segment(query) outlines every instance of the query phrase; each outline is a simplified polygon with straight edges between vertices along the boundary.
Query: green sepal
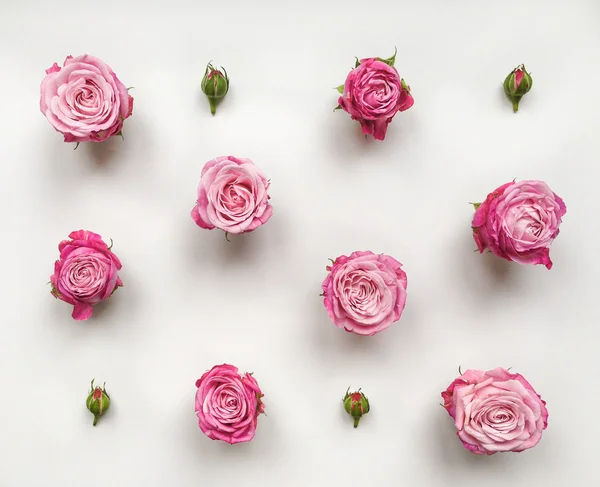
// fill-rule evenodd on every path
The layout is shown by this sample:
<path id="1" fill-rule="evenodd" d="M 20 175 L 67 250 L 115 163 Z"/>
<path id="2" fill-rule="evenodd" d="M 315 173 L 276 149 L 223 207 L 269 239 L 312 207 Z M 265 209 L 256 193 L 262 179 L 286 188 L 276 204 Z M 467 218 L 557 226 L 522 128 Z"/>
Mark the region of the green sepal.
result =
<path id="1" fill-rule="evenodd" d="M 476 211 L 479 207 L 480 207 L 482 203 L 471 203 L 473 206 Z"/>
<path id="2" fill-rule="evenodd" d="M 58 290 L 54 284 L 51 284 L 51 294 L 56 298 L 60 297 L 61 293 Z"/>
<path id="3" fill-rule="evenodd" d="M 335 88 L 340 94 L 343 94 L 344 90 L 344 84 L 341 85 Z"/>
<path id="4" fill-rule="evenodd" d="M 356 57 L 355 58 L 355 64 L 354 68 L 357 68 L 360 64 L 360 60 Z"/>
<path id="5" fill-rule="evenodd" d="M 389 58 L 385 59 L 381 58 L 376 58 L 380 61 L 385 63 L 392 67 L 394 66 L 397 53 L 397 49 L 395 46 L 395 50 L 394 55 Z"/>
<path id="6" fill-rule="evenodd" d="M 337 106 L 333 109 L 334 113 L 337 109 L 338 110 L 343 108 L 339 105 Z"/>

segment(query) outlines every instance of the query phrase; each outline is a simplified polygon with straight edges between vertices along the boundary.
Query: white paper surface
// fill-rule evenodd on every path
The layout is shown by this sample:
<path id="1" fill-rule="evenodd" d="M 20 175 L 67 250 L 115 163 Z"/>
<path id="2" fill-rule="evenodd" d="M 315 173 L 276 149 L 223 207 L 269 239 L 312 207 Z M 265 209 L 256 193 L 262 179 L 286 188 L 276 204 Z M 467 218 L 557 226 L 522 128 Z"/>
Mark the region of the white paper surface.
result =
<path id="1" fill-rule="evenodd" d="M 437 487 L 589 485 L 595 474 L 598 392 L 598 204 L 599 6 L 596 1 L 505 1 L 253 2 L 229 2 L 0 1 L 0 195 L 3 268 L 0 337 L 0 483 L 3 487 L 46 486 L 336 486 L 353 485 Z M 523 374 L 549 404 L 549 425 L 539 446 L 525 453 L 479 458 L 463 449 L 438 395 L 456 377 L 458 367 L 486 369 L 503 366 Z M 91 53 L 109 64 L 135 97 L 134 115 L 124 123 L 124 136 L 101 144 L 66 145 L 39 111 L 39 86 L 46 69 L 68 56 Z M 473 202 L 513 178 L 545 180 L 569 208 L 550 254 L 555 268 L 525 267 L 476 253 L 470 230 Z M 356 337 L 332 326 L 319 296 L 329 259 L 356 249 L 387 253 L 401 261 L 408 276 L 408 302 L 401 321 L 373 338 Z M 213 157 L 230 154 L 253 159 L 270 179 L 274 216 L 264 227 L 226 243 L 222 232 L 200 230 L 190 217 L 202 165 Z M 114 251 L 123 263 L 123 287 L 85 323 L 73 322 L 70 306 L 52 298 L 48 283 L 61 239 L 80 227 L 114 240 Z M 233 446 L 210 441 L 199 431 L 193 409 L 196 379 L 207 369 L 223 361 L 255 374 L 265 395 L 266 410 L 253 443 Z M 358 124 L 338 110 L 336 91 L 357 57 L 391 56 L 398 46 L 397 69 L 411 87 L 416 105 L 395 118 L 383 143 L 363 138 Z M 226 67 L 232 88 L 213 118 L 199 87 L 207 61 Z M 535 82 L 515 116 L 500 87 L 506 74 L 524 61 Z M 95 429 L 84 403 L 91 378 L 105 383 L 114 402 Z M 355 431 L 340 402 L 347 386 L 362 387 L 373 407 Z"/>

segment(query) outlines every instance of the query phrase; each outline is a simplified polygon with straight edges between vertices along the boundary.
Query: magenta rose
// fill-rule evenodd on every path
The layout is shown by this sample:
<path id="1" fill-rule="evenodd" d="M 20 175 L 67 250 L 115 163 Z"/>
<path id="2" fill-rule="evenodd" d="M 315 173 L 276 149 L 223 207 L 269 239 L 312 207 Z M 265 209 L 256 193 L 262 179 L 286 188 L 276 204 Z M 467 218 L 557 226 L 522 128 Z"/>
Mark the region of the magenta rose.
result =
<path id="1" fill-rule="evenodd" d="M 54 273 L 50 278 L 52 286 L 52 295 L 74 306 L 72 317 L 76 320 L 86 320 L 92 315 L 93 307 L 100 301 L 108 299 L 117 288 L 124 285 L 118 275 L 118 273 L 122 266 L 119 260 L 98 234 L 84 230 L 80 230 L 69 233 L 70 240 L 64 240 L 59 244 L 60 258 L 55 263 Z"/>
<path id="2" fill-rule="evenodd" d="M 343 87 L 343 92 L 338 101 L 339 107 L 351 115 L 352 119 L 360 122 L 363 134 L 372 135 L 378 140 L 384 140 L 388 125 L 396 114 L 412 107 L 414 100 L 410 93 L 410 89 L 399 75 L 394 65 L 395 56 L 385 60 L 378 58 L 369 58 L 360 60 L 357 65 L 348 75 Z"/>
<path id="3" fill-rule="evenodd" d="M 251 160 L 229 156 L 222 156 L 207 162 L 202 170 L 198 193 L 197 202 L 191 213 L 193 219 L 200 228 L 209 229 L 218 228 L 228 233 L 237 234 L 252 231 L 267 222 L 272 215 L 273 211 L 269 201 L 268 191 L 270 183 L 259 168 Z"/>
<path id="4" fill-rule="evenodd" d="M 543 430 L 547 428 L 548 416 L 546 404 L 521 374 L 513 374 L 501 367 L 490 371 L 468 370 L 450 384 L 446 391 L 442 392 L 444 407 L 455 421 L 457 434 L 465 447 L 473 453 L 491 455 L 498 452 L 520 452 L 533 447 L 541 440 Z"/>
<path id="5" fill-rule="evenodd" d="M 562 218 L 566 211 L 566 207 L 562 199 L 555 194 L 543 181 L 521 181 L 504 184 L 488 195 L 483 203 L 475 205 L 476 209 L 472 224 L 474 238 L 480 253 L 487 249 L 496 255 L 505 259 L 523 264 L 542 264 L 551 270 L 552 264 L 549 255 L 549 246 L 558 234 Z"/>
<path id="6" fill-rule="evenodd" d="M 101 142 L 114 135 L 121 135 L 123 121 L 133 113 L 133 99 L 128 93 L 127 89 L 107 64 L 97 58 L 86 54 L 77 57 L 67 56 L 62 68 L 55 64 L 46 71 L 47 74 L 41 84 L 40 110 L 56 130 L 64 135 L 64 142 L 84 142 L 88 141 Z"/>
<path id="7" fill-rule="evenodd" d="M 195 409 L 200 428 L 211 440 L 221 440 L 231 444 L 251 441 L 255 434 L 259 415 L 264 412 L 263 395 L 257 382 L 251 374 L 247 373 L 240 375 L 237 368 L 231 365 L 225 364 L 214 366 L 211 370 L 205 373 L 196 382 L 197 391 L 195 401 Z"/>
<path id="8" fill-rule="evenodd" d="M 357 251 L 348 256 L 343 255 L 334 260 L 332 265 L 326 268 L 330 272 L 322 284 L 324 304 L 331 319 L 336 326 L 359 335 L 371 336 L 385 329 L 392 323 L 400 319 L 406 300 L 407 277 L 399 262 L 392 257 L 382 254 L 375 254 L 370 251 Z"/>

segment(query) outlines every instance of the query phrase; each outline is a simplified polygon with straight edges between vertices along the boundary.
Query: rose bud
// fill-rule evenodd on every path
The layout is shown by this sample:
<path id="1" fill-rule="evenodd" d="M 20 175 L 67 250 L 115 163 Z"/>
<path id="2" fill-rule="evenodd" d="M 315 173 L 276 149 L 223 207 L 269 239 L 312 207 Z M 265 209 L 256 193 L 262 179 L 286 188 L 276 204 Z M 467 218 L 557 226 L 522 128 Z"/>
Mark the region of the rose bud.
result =
<path id="1" fill-rule="evenodd" d="M 521 99 L 532 87 L 532 79 L 530 75 L 526 70 L 524 65 L 522 63 L 512 71 L 506 78 L 503 85 L 506 95 L 512 102 L 515 114 L 518 110 L 519 103 Z"/>
<path id="2" fill-rule="evenodd" d="M 86 403 L 87 408 L 94 416 L 93 426 L 96 426 L 98 419 L 110 408 L 110 398 L 105 389 L 105 383 L 102 388 L 98 387 L 94 387 L 94 378 L 91 383 L 91 390 L 88 396 Z"/>
<path id="3" fill-rule="evenodd" d="M 209 101 L 211 112 L 214 115 L 216 111 L 216 107 L 218 103 L 227 94 L 229 87 L 229 80 L 225 68 L 215 69 L 210 62 L 206 68 L 205 74 L 201 84 L 201 89 L 207 97 Z"/>
<path id="4" fill-rule="evenodd" d="M 354 418 L 354 429 L 358 426 L 360 419 L 363 415 L 368 413 L 370 409 L 369 402 L 366 396 L 359 390 L 353 393 L 349 393 L 349 387 L 343 400 L 344 406 L 345 411 Z"/>

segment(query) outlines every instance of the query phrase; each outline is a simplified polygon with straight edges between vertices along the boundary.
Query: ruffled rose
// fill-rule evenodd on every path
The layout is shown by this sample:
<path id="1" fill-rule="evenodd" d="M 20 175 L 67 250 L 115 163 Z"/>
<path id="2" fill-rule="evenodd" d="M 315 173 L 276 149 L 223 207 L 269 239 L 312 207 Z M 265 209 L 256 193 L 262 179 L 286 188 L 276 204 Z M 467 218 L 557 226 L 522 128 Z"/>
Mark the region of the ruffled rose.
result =
<path id="1" fill-rule="evenodd" d="M 410 89 L 400 77 L 395 67 L 377 58 L 369 58 L 361 60 L 359 65 L 349 73 L 343 87 L 343 92 L 338 101 L 340 107 L 345 111 L 350 114 L 352 119 L 360 122 L 364 134 L 373 135 L 375 139 L 384 140 L 388 125 L 396 114 L 412 107 L 414 100 L 410 93 Z"/>
<path id="2" fill-rule="evenodd" d="M 50 278 L 52 289 L 51 293 L 57 298 L 74 306 L 72 317 L 76 320 L 87 320 L 92 314 L 93 306 L 103 300 L 108 299 L 117 288 L 123 285 L 118 273 L 122 266 L 119 260 L 102 239 L 100 235 L 84 230 L 79 230 L 69 234 L 70 240 L 64 240 L 59 245 L 60 258 L 55 263 L 54 273 Z"/>
<path id="3" fill-rule="evenodd" d="M 128 93 L 127 89 L 107 64 L 95 57 L 88 55 L 82 55 L 77 57 L 67 56 L 62 68 L 55 64 L 46 71 L 47 75 L 42 82 L 41 87 L 40 109 L 55 129 L 63 134 L 65 142 L 84 142 L 88 141 L 101 142 L 112 136 L 121 134 L 123 123 L 133 112 L 133 99 Z"/>
<path id="4" fill-rule="evenodd" d="M 555 194 L 543 181 L 521 181 L 504 184 L 487 196 L 486 200 L 477 207 L 472 224 L 474 238 L 481 254 L 487 249 L 496 255 L 505 259 L 523 264 L 542 264 L 551 270 L 552 264 L 549 255 L 549 246 L 558 234 L 562 218 L 566 211 L 566 207 L 562 199 Z"/>
<path id="5" fill-rule="evenodd" d="M 197 202 L 191 213 L 193 219 L 200 228 L 209 229 L 218 228 L 228 233 L 237 234 L 252 231 L 267 222 L 273 212 L 272 207 L 269 203 L 269 182 L 262 172 L 251 160 L 229 156 L 222 156 L 207 162 L 202 171 L 198 192 Z"/>
<path id="6" fill-rule="evenodd" d="M 224 364 L 215 366 L 196 381 L 197 391 L 195 401 L 195 409 L 200 428 L 211 440 L 221 440 L 231 444 L 251 441 L 255 434 L 259 415 L 264 412 L 264 405 L 261 399 L 263 395 L 257 382 L 251 374 L 240 375 L 237 368 L 231 365 Z"/>
<path id="7" fill-rule="evenodd" d="M 390 256 L 381 254 L 377 255 L 369 251 L 356 251 L 348 257 L 343 255 L 335 259 L 332 266 L 326 267 L 330 272 L 322 284 L 324 304 L 331 319 L 336 326 L 361 335 L 373 335 L 388 327 L 391 323 L 399 320 L 405 305 L 406 299 L 407 277 L 399 262 Z"/>
<path id="8" fill-rule="evenodd" d="M 468 370 L 450 384 L 446 391 L 442 392 L 444 407 L 455 421 L 457 433 L 464 446 L 473 453 L 491 455 L 498 452 L 519 452 L 534 447 L 541 439 L 543 430 L 547 428 L 548 416 L 546 404 L 521 374 L 512 374 L 501 367 L 486 372 L 479 370 Z"/>

